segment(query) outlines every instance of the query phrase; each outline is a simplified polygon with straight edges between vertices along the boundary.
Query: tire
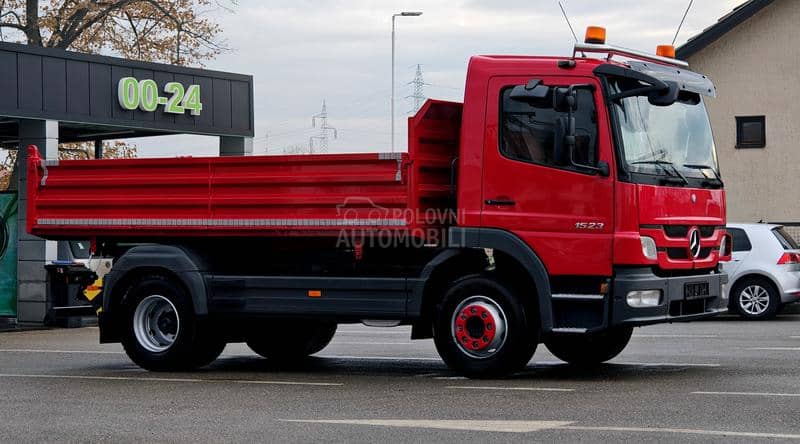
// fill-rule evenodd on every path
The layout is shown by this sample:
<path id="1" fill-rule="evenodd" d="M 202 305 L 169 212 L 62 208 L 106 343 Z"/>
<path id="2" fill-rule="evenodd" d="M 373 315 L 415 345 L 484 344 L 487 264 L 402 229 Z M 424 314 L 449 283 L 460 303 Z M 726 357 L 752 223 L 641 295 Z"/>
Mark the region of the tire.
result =
<path id="1" fill-rule="evenodd" d="M 526 308 L 518 293 L 492 277 L 480 275 L 473 275 L 458 280 L 453 283 L 436 309 L 434 324 L 434 342 L 440 356 L 449 367 L 461 375 L 471 378 L 487 378 L 502 377 L 522 369 L 530 360 L 538 344 L 539 332 L 539 323 L 534 310 Z"/>
<path id="2" fill-rule="evenodd" d="M 304 321 L 280 320 L 278 321 L 264 321 L 270 323 L 266 326 L 254 328 L 247 334 L 246 344 L 256 353 L 268 359 L 280 361 L 295 361 L 305 358 L 322 350 L 330 343 L 335 334 L 337 327 L 336 323 L 324 321 Z"/>
<path id="3" fill-rule="evenodd" d="M 629 342 L 633 331 L 633 327 L 621 327 L 594 334 L 562 334 L 554 335 L 544 342 L 551 353 L 561 360 L 575 366 L 595 366 L 614 358 L 622 352 Z"/>
<path id="4" fill-rule="evenodd" d="M 780 302 L 780 298 L 777 290 L 771 282 L 764 278 L 753 276 L 740 279 L 732 289 L 730 302 L 731 306 L 743 319 L 750 320 L 765 320 L 774 318 L 778 313 Z"/>
<path id="5" fill-rule="evenodd" d="M 129 287 L 122 306 L 122 318 L 125 322 L 122 338 L 122 344 L 127 354 L 133 362 L 145 369 L 152 371 L 188 371 L 204 366 L 212 362 L 220 355 L 226 344 L 223 338 L 215 332 L 209 323 L 195 315 L 191 297 L 181 286 L 171 279 L 157 275 L 141 277 Z"/>

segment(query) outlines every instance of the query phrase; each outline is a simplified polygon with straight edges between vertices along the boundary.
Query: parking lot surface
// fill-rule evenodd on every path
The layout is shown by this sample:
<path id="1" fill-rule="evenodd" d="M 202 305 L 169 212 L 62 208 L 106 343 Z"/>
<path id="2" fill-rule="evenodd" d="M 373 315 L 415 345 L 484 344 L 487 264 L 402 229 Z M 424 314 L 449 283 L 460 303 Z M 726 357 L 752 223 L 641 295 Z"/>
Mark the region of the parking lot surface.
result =
<path id="1" fill-rule="evenodd" d="M 117 345 L 98 345 L 96 328 L 0 333 L 0 441 L 220 442 L 225 441 L 298 442 L 451 442 L 455 441 L 496 442 L 635 440 L 641 442 L 659 441 L 800 442 L 800 315 L 788 313 L 770 322 L 744 322 L 732 317 L 687 324 L 656 326 L 636 329 L 630 346 L 612 362 L 592 370 L 574 369 L 558 361 L 542 345 L 525 371 L 504 380 L 467 380 L 452 374 L 438 358 L 431 340 L 409 341 L 409 328 L 375 328 L 342 324 L 331 346 L 295 367 L 279 367 L 250 352 L 244 344 L 230 344 L 217 362 L 201 371 L 186 373 L 150 373 L 136 368 Z"/>

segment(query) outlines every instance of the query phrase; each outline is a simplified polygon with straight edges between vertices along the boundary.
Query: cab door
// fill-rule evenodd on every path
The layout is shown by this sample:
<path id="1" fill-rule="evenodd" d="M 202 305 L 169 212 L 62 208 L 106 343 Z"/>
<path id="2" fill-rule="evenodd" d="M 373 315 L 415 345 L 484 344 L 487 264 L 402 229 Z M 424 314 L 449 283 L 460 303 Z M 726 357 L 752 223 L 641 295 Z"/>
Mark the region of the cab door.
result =
<path id="1" fill-rule="evenodd" d="M 550 275 L 577 275 L 610 276 L 612 272 L 612 243 L 614 223 L 614 162 L 607 115 L 603 102 L 599 83 L 594 78 L 536 76 L 544 85 L 565 87 L 577 84 L 591 84 L 595 88 L 578 90 L 575 115 L 577 141 L 572 158 L 580 163 L 596 166 L 605 161 L 611 174 L 607 175 L 574 166 L 565 158 L 564 147 L 556 142 L 556 134 L 564 134 L 557 120 L 568 115 L 550 105 L 539 103 L 533 106 L 510 98 L 513 86 L 526 84 L 532 77 L 493 77 L 489 83 L 486 117 L 487 128 L 484 143 L 484 173 L 482 183 L 482 199 L 481 226 L 509 230 L 525 241 L 542 260 Z"/>

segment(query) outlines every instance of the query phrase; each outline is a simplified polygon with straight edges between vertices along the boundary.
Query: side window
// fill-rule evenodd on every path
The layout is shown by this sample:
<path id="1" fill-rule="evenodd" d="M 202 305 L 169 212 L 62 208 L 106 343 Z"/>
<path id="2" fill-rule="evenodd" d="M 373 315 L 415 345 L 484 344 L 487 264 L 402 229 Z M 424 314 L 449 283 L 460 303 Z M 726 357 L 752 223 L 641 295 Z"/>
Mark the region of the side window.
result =
<path id="1" fill-rule="evenodd" d="M 548 166 L 572 168 L 566 146 L 563 142 L 563 138 L 567 131 L 567 112 L 554 109 L 552 105 L 552 98 L 535 104 L 511 99 L 510 95 L 513 87 L 508 87 L 501 91 L 500 128 L 500 150 L 503 155 L 512 159 Z M 597 148 L 597 115 L 592 91 L 577 90 L 577 109 L 574 114 L 575 120 L 576 143 L 572 159 L 575 163 L 593 166 L 597 164 L 598 157 Z"/>
<path id="2" fill-rule="evenodd" d="M 749 251 L 752 249 L 752 246 L 749 239 L 744 230 L 736 228 L 727 228 L 727 232 L 731 234 L 733 243 L 732 247 L 734 252 Z"/>

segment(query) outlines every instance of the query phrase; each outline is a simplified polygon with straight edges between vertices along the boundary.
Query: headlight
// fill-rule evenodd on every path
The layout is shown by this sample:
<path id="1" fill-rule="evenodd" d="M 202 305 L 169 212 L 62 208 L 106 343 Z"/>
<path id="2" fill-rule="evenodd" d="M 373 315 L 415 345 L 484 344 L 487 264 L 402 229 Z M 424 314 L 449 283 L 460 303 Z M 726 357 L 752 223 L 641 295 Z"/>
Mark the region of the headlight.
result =
<path id="1" fill-rule="evenodd" d="M 641 240 L 642 252 L 645 258 L 652 260 L 657 260 L 657 250 L 655 241 L 651 238 L 646 236 L 641 236 L 640 239 Z"/>
<path id="2" fill-rule="evenodd" d="M 654 307 L 660 305 L 661 299 L 661 290 L 637 290 L 628 292 L 626 299 L 629 306 L 638 308 L 645 307 Z"/>

